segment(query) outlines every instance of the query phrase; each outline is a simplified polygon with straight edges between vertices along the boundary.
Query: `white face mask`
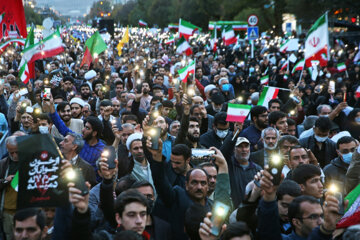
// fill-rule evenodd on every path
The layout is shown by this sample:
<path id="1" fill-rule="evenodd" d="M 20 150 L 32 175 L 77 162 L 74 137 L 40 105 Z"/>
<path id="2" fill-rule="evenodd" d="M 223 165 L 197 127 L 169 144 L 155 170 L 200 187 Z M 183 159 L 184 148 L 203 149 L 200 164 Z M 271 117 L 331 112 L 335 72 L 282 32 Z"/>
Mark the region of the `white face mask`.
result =
<path id="1" fill-rule="evenodd" d="M 216 135 L 220 138 L 222 139 L 225 138 L 228 133 L 228 130 L 218 130 L 218 128 L 216 131 Z"/>
<path id="2" fill-rule="evenodd" d="M 42 134 L 48 134 L 49 132 L 49 128 L 46 126 L 39 126 L 39 132 Z"/>
<path id="3" fill-rule="evenodd" d="M 327 73 L 326 76 L 326 78 L 331 78 L 331 73 Z"/>
<path id="4" fill-rule="evenodd" d="M 317 142 L 325 142 L 328 138 L 328 136 L 324 137 L 320 137 L 316 135 L 315 134 L 315 138 Z"/>

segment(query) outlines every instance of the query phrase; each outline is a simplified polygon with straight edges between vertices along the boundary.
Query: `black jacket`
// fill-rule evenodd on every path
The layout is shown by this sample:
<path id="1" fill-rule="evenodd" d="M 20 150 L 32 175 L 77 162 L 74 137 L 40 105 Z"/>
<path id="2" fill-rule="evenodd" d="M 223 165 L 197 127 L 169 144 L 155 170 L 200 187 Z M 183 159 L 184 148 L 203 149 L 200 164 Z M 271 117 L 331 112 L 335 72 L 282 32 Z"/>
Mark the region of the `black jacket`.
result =
<path id="1" fill-rule="evenodd" d="M 333 159 L 330 164 L 329 164 L 324 168 L 325 180 L 325 184 L 330 182 L 334 180 L 338 181 L 342 183 L 345 183 L 346 177 L 346 173 L 349 166 L 349 164 L 346 164 L 340 157 L 336 157 L 338 158 Z"/>
<path id="2" fill-rule="evenodd" d="M 314 151 L 315 147 L 316 147 L 316 143 L 314 135 L 307 137 L 299 140 L 301 146 L 302 146 L 309 149 L 313 152 L 319 163 L 321 168 L 324 168 L 328 163 L 329 165 L 330 161 L 338 156 L 336 150 L 336 144 L 328 138 L 323 144 L 325 144 L 325 160 L 323 163 L 319 158 Z"/>
<path id="3" fill-rule="evenodd" d="M 201 134 L 200 140 L 200 144 L 205 147 L 208 148 L 212 146 L 216 147 L 216 148 L 220 149 L 220 148 L 223 144 L 225 139 L 223 140 L 220 139 L 216 134 L 214 130 L 211 130 L 206 133 L 202 135 Z M 229 129 L 229 134 L 228 132 L 227 136 L 232 133 Z"/>

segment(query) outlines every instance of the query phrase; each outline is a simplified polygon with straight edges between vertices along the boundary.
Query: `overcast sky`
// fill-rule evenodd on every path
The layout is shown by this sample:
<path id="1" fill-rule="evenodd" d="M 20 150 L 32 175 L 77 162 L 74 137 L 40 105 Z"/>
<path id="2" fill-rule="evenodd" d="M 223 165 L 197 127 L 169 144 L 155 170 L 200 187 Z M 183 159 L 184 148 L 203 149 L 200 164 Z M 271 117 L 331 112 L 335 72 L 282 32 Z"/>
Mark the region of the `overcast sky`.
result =
<path id="1" fill-rule="evenodd" d="M 82 15 L 86 13 L 88 13 L 93 2 L 97 1 L 95 0 L 36 0 L 37 6 L 41 7 L 42 6 L 47 5 L 55 9 L 61 13 L 63 15 L 77 16 Z"/>

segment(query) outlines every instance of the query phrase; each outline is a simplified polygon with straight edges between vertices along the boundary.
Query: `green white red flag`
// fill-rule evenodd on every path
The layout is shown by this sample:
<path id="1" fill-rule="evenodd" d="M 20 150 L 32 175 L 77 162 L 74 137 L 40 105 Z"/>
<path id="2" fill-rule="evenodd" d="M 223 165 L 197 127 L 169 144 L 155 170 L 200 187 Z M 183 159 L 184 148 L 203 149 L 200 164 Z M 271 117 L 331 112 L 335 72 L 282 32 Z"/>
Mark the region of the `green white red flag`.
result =
<path id="1" fill-rule="evenodd" d="M 217 30 L 215 29 L 212 33 L 210 41 L 210 45 L 212 46 L 210 46 L 214 53 L 215 52 L 217 51 L 217 41 L 216 32 Z"/>
<path id="2" fill-rule="evenodd" d="M 19 171 L 17 171 L 12 180 L 10 184 L 13 189 L 17 192 L 18 192 L 19 178 Z"/>
<path id="3" fill-rule="evenodd" d="M 340 72 L 346 71 L 347 70 L 346 67 L 345 63 L 341 63 L 337 64 L 337 70 Z"/>
<path id="4" fill-rule="evenodd" d="M 0 55 L 5 51 L 7 47 L 14 43 L 16 43 L 23 46 L 25 45 L 25 39 L 11 39 L 7 41 L 0 45 Z"/>
<path id="5" fill-rule="evenodd" d="M 237 41 L 237 39 L 234 31 L 231 25 L 229 25 L 225 27 L 224 32 L 224 42 L 225 46 L 230 46 L 228 45 L 235 44 Z"/>
<path id="6" fill-rule="evenodd" d="M 188 40 L 190 36 L 191 36 L 197 31 L 201 32 L 199 31 L 203 30 L 201 28 L 194 25 L 189 22 L 185 21 L 180 18 L 179 21 L 179 28 L 178 30 L 180 35 L 180 39 L 183 35 L 185 39 Z"/>
<path id="7" fill-rule="evenodd" d="M 279 88 L 273 87 L 265 86 L 259 98 L 258 104 L 256 105 L 260 105 L 263 106 L 268 107 L 268 103 L 271 99 L 275 99 L 277 96 L 279 92 Z"/>
<path id="8" fill-rule="evenodd" d="M 80 67 L 84 65 L 86 62 L 89 66 L 93 60 L 99 57 L 97 56 L 107 49 L 107 46 L 105 42 L 98 31 L 97 31 L 86 41 L 85 46 L 86 47 L 82 61 L 80 65 Z M 126 31 L 124 37 L 127 33 L 127 29 Z"/>
<path id="9" fill-rule="evenodd" d="M 290 39 L 286 40 L 282 45 L 281 43 L 279 50 L 283 53 L 291 51 L 297 51 L 298 49 L 298 39 L 294 38 L 295 39 Z"/>
<path id="10" fill-rule="evenodd" d="M 268 85 L 269 81 L 269 75 L 268 75 L 261 77 L 260 81 L 261 83 L 261 85 Z"/>
<path id="11" fill-rule="evenodd" d="M 357 98 L 360 98 L 360 86 L 358 86 L 356 90 L 355 94 Z"/>
<path id="12" fill-rule="evenodd" d="M 336 228 L 344 228 L 357 224 L 359 224 L 360 220 L 360 184 L 355 188 L 345 197 L 344 202 L 347 200 L 349 201 L 348 206 L 345 212 L 345 213 L 338 223 L 336 224 Z"/>
<path id="13" fill-rule="evenodd" d="M 57 55 L 64 51 L 63 43 L 60 34 L 59 30 L 55 31 L 55 32 L 44 39 L 35 44 L 31 45 L 27 48 L 24 49 L 22 57 L 23 60 L 28 62 L 29 63 L 33 62 L 40 59 L 47 58 Z"/>
<path id="14" fill-rule="evenodd" d="M 25 62 L 20 68 L 19 73 L 19 77 L 21 81 L 25 84 L 27 84 L 28 83 L 30 79 L 30 75 L 28 63 L 26 60 Z"/>
<path id="15" fill-rule="evenodd" d="M 189 56 L 193 53 L 191 47 L 187 41 L 184 37 L 183 35 L 177 42 L 176 45 L 177 45 L 176 52 L 179 54 L 185 53 L 188 57 Z"/>
<path id="16" fill-rule="evenodd" d="M 326 13 L 318 19 L 313 25 L 309 31 L 306 38 L 305 43 L 305 61 L 306 67 L 312 67 L 311 60 L 320 60 L 320 66 L 326 66 L 328 61 L 329 55 L 328 56 L 329 46 L 328 19 L 327 13 Z"/>
<path id="17" fill-rule="evenodd" d="M 289 60 L 286 60 L 281 67 L 280 71 L 281 69 L 281 71 L 288 67 Z"/>
<path id="18" fill-rule="evenodd" d="M 190 74 L 195 74 L 195 60 L 193 60 L 189 65 L 179 70 L 178 71 L 180 79 L 185 83 L 187 82 L 187 79 Z"/>
<path id="19" fill-rule="evenodd" d="M 239 104 L 228 103 L 228 105 L 227 116 L 226 121 L 231 122 L 244 122 L 249 113 L 251 109 L 251 106 L 247 105 Z"/>
<path id="20" fill-rule="evenodd" d="M 22 56 L 22 58 L 19 65 L 19 75 L 20 79 L 23 83 L 27 84 L 31 78 L 35 78 L 35 62 L 29 63 L 28 63 L 26 59 Z M 34 27 L 31 27 L 31 29 L 28 34 L 24 44 L 24 51 L 34 45 L 35 38 L 34 31 Z"/>
<path id="21" fill-rule="evenodd" d="M 165 44 L 169 45 L 174 43 L 175 42 L 175 38 L 174 35 L 171 35 L 168 40 L 165 41 Z"/>
<path id="22" fill-rule="evenodd" d="M 297 63 L 295 65 L 292 70 L 292 75 L 297 71 L 303 70 L 304 68 L 305 60 L 303 59 L 301 60 Z"/>
<path id="23" fill-rule="evenodd" d="M 144 21 L 140 19 L 138 23 L 140 25 L 138 26 L 142 26 L 145 27 L 149 25 Z"/>

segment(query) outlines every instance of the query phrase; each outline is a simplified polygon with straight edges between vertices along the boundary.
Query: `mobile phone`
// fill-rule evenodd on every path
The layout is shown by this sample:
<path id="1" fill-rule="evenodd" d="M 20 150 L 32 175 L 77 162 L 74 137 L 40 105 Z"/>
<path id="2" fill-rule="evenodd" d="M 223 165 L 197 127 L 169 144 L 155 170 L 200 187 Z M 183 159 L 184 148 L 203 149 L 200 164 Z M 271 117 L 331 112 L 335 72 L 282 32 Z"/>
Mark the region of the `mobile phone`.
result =
<path id="1" fill-rule="evenodd" d="M 157 150 L 159 149 L 159 145 L 158 143 L 160 136 L 161 132 L 161 128 L 159 127 L 151 127 L 153 128 L 149 129 L 148 134 L 151 138 L 151 141 L 152 145 L 151 149 Z"/>
<path id="2" fill-rule="evenodd" d="M 150 117 L 148 123 L 149 126 L 151 126 L 157 117 L 161 115 L 160 110 L 160 109 L 162 106 L 162 104 L 161 103 L 157 103 L 154 107 L 153 109 L 150 113 Z"/>
<path id="3" fill-rule="evenodd" d="M 21 89 L 19 92 L 20 96 L 24 96 L 24 95 L 28 94 L 28 90 L 25 88 Z"/>
<path id="4" fill-rule="evenodd" d="M 219 236 L 220 233 L 223 225 L 228 214 L 230 210 L 230 208 L 228 205 L 224 204 L 221 202 L 215 202 L 212 213 L 212 216 L 211 221 L 213 226 L 212 227 L 210 233 L 215 236 Z"/>
<path id="5" fill-rule="evenodd" d="M 142 93 L 142 84 L 137 84 L 136 87 L 136 91 L 138 94 Z"/>
<path id="6" fill-rule="evenodd" d="M 270 156 L 269 163 L 269 169 L 270 173 L 273 177 L 273 179 L 272 181 L 274 185 L 279 185 L 281 181 L 281 179 L 283 164 L 284 164 L 282 158 L 281 160 L 281 156 L 277 154 L 274 154 Z"/>
<path id="7" fill-rule="evenodd" d="M 327 190 L 338 200 L 339 204 L 338 203 L 339 209 L 339 214 L 342 215 L 345 213 L 343 193 L 342 189 L 344 189 L 344 185 L 343 183 L 339 181 L 333 180 L 329 185 Z"/>
<path id="8" fill-rule="evenodd" d="M 191 163 L 195 165 L 195 166 L 204 162 L 209 162 L 214 161 L 215 150 L 203 149 L 198 149 L 194 148 L 192 149 L 191 150 Z"/>
<path id="9" fill-rule="evenodd" d="M 177 92 L 181 91 L 180 90 L 180 84 L 179 79 L 175 78 L 176 79 L 173 79 L 174 86 Z"/>
<path id="10" fill-rule="evenodd" d="M 103 151 L 102 153 L 102 157 L 105 157 L 107 160 L 108 168 L 110 169 L 114 169 L 116 166 L 115 160 L 116 158 L 116 152 L 114 147 L 112 146 L 105 146 Z"/>
<path id="11" fill-rule="evenodd" d="M 72 182 L 75 184 L 75 188 L 79 189 L 81 191 L 81 195 L 87 195 L 89 192 L 88 187 L 86 186 L 84 177 L 80 169 L 76 168 L 69 170 L 68 171 L 65 175 L 67 181 Z"/>
<path id="12" fill-rule="evenodd" d="M 335 93 L 335 81 L 329 81 L 329 90 L 333 93 Z"/>
<path id="13" fill-rule="evenodd" d="M 51 92 L 51 88 L 45 87 L 43 93 L 43 99 L 46 100 L 50 100 Z"/>

